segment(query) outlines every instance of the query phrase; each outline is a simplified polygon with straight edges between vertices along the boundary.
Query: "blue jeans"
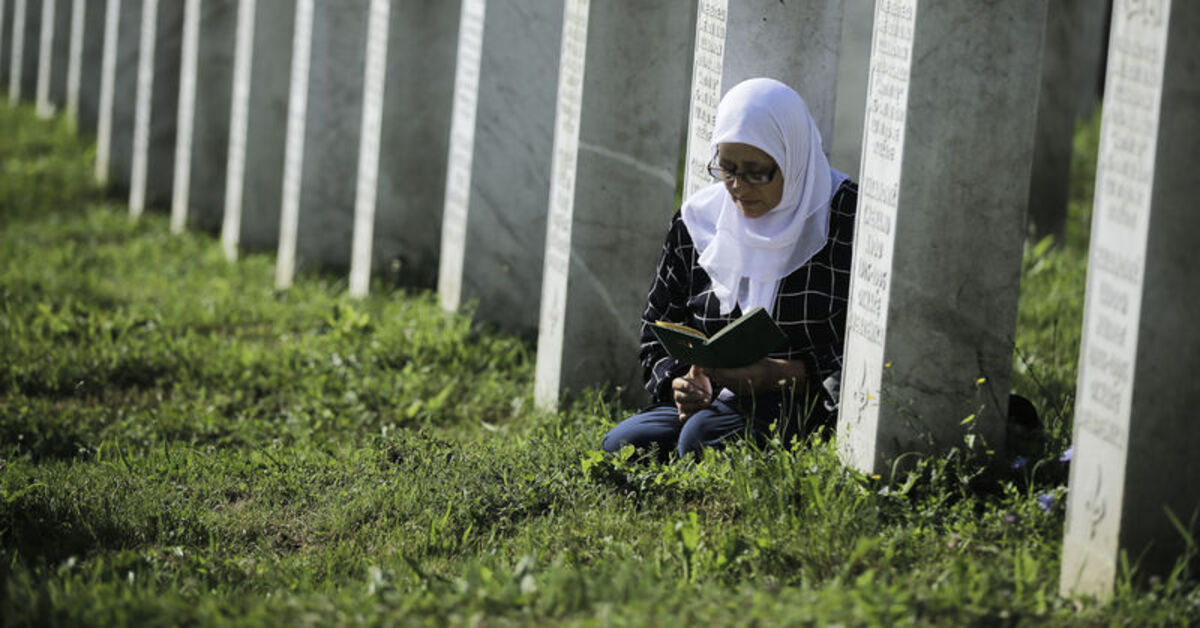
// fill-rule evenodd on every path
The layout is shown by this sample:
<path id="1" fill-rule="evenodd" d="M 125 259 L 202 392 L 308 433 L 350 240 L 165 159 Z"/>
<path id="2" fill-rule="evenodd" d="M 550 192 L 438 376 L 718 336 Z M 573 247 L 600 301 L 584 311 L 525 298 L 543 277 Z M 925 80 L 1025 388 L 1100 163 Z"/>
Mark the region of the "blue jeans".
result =
<path id="1" fill-rule="evenodd" d="M 602 448 L 609 452 L 617 452 L 627 443 L 641 450 L 657 444 L 660 456 L 665 457 L 673 450 L 681 457 L 689 453 L 697 453 L 707 447 L 718 447 L 730 439 L 745 435 L 762 438 L 774 432 L 786 440 L 828 424 L 833 416 L 820 403 L 810 404 L 803 417 L 788 417 L 784 408 L 791 404 L 782 404 L 779 394 L 762 396 L 756 403 L 747 403 L 736 398 L 726 400 L 716 399 L 711 406 L 696 413 L 685 422 L 680 421 L 677 408 L 673 405 L 652 406 L 619 423 L 603 439 Z"/>

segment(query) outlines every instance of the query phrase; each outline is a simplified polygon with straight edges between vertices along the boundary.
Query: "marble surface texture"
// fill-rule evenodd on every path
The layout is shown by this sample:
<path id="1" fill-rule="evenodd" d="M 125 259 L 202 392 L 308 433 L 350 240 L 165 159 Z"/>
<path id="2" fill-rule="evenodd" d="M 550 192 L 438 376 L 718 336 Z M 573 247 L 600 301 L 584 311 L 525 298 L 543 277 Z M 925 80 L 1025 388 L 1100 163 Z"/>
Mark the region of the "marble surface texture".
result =
<path id="1" fill-rule="evenodd" d="M 25 18 L 22 42 L 21 72 L 20 81 L 20 99 L 24 102 L 33 102 L 36 96 L 40 45 L 42 10 L 42 0 L 26 0 Z"/>
<path id="2" fill-rule="evenodd" d="M 620 387 L 626 400 L 635 403 L 645 400 L 638 359 L 640 315 L 675 202 L 675 182 L 686 130 L 690 60 L 695 29 L 695 4 L 683 0 L 649 3 L 631 1 L 595 3 L 586 17 L 586 42 L 564 38 L 564 48 L 585 46 L 580 100 L 565 107 L 560 99 L 559 115 L 576 115 L 577 143 L 554 141 L 572 155 L 557 155 L 548 224 L 537 358 L 535 392 L 539 406 L 554 407 L 562 393 L 604 383 Z"/>
<path id="3" fill-rule="evenodd" d="M 54 14 L 54 25 L 52 39 L 51 68 L 49 79 L 49 99 L 61 113 L 65 108 L 67 88 L 67 75 L 70 45 L 70 32 L 73 0 L 54 0 L 56 4 Z"/>
<path id="4" fill-rule="evenodd" d="M 508 330 L 532 337 L 537 328 L 550 177 L 554 116 L 562 22 L 562 5 L 534 0 L 516 2 L 493 1 L 488 5 L 483 33 L 473 144 L 463 148 L 474 153 L 466 181 L 448 181 L 448 186 L 460 185 L 466 190 L 465 227 L 456 238 L 443 240 L 443 259 L 457 251 L 463 261 L 455 277 L 439 276 L 439 285 L 448 290 L 447 281 L 458 285 L 457 303 L 477 302 L 477 316 Z"/>
<path id="5" fill-rule="evenodd" d="M 12 37 L 13 12 L 14 0 L 0 0 L 0 90 L 6 98 L 10 72 Z"/>
<path id="6" fill-rule="evenodd" d="M 314 7 L 311 62 L 308 86 L 308 104 L 305 130 L 296 249 L 296 269 L 301 272 L 321 268 L 344 271 L 349 268 L 354 216 L 356 169 L 359 149 L 366 34 L 369 2 L 364 0 L 333 3 L 317 2 Z"/>
<path id="7" fill-rule="evenodd" d="M 197 58 L 196 93 L 193 126 L 188 211 L 189 226 L 213 233 L 219 230 L 223 216 L 225 196 L 225 178 L 229 139 L 229 122 L 233 73 L 233 59 L 238 12 L 238 0 L 202 0 Z"/>
<path id="8" fill-rule="evenodd" d="M 88 0 L 85 4 L 85 13 L 81 59 L 78 130 L 85 135 L 94 136 L 97 130 L 97 115 L 98 117 L 105 16 L 107 0 Z"/>
<path id="9" fill-rule="evenodd" d="M 1077 121 L 1091 114 L 1098 105 L 1110 0 L 1059 0 L 1048 4 L 1042 71 L 1029 202 L 1029 221 L 1036 236 L 1053 235 L 1060 239 L 1065 235 L 1073 141 Z"/>
<path id="10" fill-rule="evenodd" d="M 419 0 L 398 0 L 391 7 L 372 251 L 373 274 L 387 284 L 433 289 L 436 284 L 454 79 L 455 58 L 460 11 L 459 2 L 426 2 Z"/>
<path id="11" fill-rule="evenodd" d="M 827 143 L 831 166 L 855 177 L 860 169 L 867 80 L 874 9 L 874 0 L 843 0 L 842 35 L 839 50 L 833 133 L 832 141 Z"/>
<path id="12" fill-rule="evenodd" d="M 185 3 L 160 0 L 157 12 L 153 88 L 151 97 L 150 122 L 147 150 L 146 193 L 146 204 L 148 208 L 169 209 L 173 190 L 177 123 L 183 18 Z"/>
<path id="13" fill-rule="evenodd" d="M 120 6 L 113 91 L 113 107 L 111 115 L 111 131 L 108 188 L 119 199 L 127 196 L 130 184 L 132 164 L 134 127 L 136 106 L 138 59 L 142 6 L 141 0 L 121 0 Z"/>
<path id="14" fill-rule="evenodd" d="M 257 0 L 250 83 L 246 149 L 242 196 L 243 200 L 239 241 L 241 247 L 254 251 L 275 250 L 279 236 L 282 180 L 285 156 L 285 146 L 295 6 L 293 0 Z"/>

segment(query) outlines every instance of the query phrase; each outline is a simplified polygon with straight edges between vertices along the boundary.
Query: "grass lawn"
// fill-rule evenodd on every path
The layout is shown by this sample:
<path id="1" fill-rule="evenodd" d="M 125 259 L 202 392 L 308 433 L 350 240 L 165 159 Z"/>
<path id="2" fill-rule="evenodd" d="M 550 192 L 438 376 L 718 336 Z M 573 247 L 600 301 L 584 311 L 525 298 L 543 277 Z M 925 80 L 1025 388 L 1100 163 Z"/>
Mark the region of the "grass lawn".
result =
<path id="1" fill-rule="evenodd" d="M 338 624 L 849 624 L 1183 624 L 1200 621 L 1200 589 L 1185 571 L 1136 586 L 1127 573 L 1111 602 L 1057 596 L 1066 473 L 1081 307 L 1095 124 L 1081 128 L 1072 230 L 1063 244 L 1029 244 L 1024 269 L 1014 386 L 1043 409 L 1049 436 L 1028 446 L 1025 458 L 991 460 L 969 446 L 920 463 L 915 473 L 888 483 L 841 468 L 832 444 L 815 440 L 793 447 L 737 445 L 695 461 L 662 466 L 596 453 L 601 436 L 625 412 L 605 390 L 590 391 L 562 413 L 537 412 L 531 400 L 532 346 L 440 310 L 433 295 L 379 289 L 362 301 L 348 299 L 342 278 L 307 276 L 286 293 L 273 290 L 273 258 L 253 253 L 230 265 L 210 234 L 170 235 L 162 214 L 131 221 L 124 206 L 105 199 L 89 184 L 92 150 L 60 121 L 36 121 L 31 108 L 0 109 L 0 624 L 21 625 Z"/>

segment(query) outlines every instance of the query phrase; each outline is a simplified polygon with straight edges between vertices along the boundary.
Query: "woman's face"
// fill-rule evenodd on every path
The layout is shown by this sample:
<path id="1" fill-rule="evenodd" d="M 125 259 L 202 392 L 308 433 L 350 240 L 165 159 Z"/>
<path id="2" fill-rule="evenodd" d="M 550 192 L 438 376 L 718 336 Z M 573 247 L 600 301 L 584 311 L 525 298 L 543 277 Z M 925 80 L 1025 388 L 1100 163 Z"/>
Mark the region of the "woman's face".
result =
<path id="1" fill-rule="evenodd" d="M 742 214 L 748 218 L 759 218 L 778 205 L 782 197 L 784 183 L 783 174 L 769 155 L 760 149 L 749 144 L 737 143 L 720 143 L 717 149 L 717 165 L 726 172 L 739 175 L 764 174 L 774 170 L 774 176 L 766 183 L 758 185 L 747 184 L 741 176 L 735 176 L 725 181 L 725 186 Z"/>

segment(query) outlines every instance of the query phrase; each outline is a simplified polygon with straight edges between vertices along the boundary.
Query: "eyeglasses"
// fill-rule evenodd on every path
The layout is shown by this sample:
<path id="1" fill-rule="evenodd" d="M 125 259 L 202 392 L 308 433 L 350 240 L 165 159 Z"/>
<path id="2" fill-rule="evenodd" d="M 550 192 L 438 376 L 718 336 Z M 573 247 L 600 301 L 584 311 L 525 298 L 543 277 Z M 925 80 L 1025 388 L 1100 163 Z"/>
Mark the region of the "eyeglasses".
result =
<path id="1" fill-rule="evenodd" d="M 735 179 L 740 179 L 743 184 L 754 186 L 764 185 L 772 181 L 778 169 L 778 165 L 773 165 L 769 170 L 752 172 L 739 173 L 734 170 L 727 170 L 717 165 L 715 157 L 707 166 L 707 170 L 714 180 L 721 181 L 728 184 L 732 184 Z"/>

